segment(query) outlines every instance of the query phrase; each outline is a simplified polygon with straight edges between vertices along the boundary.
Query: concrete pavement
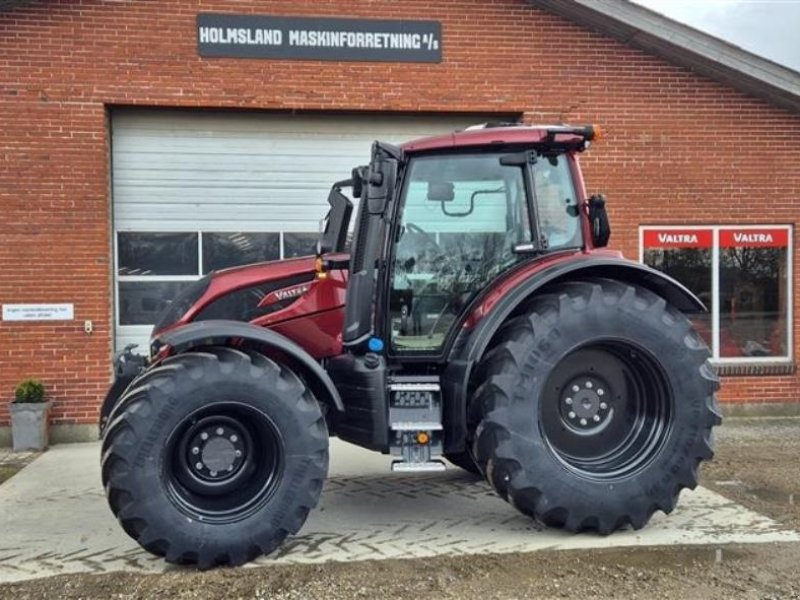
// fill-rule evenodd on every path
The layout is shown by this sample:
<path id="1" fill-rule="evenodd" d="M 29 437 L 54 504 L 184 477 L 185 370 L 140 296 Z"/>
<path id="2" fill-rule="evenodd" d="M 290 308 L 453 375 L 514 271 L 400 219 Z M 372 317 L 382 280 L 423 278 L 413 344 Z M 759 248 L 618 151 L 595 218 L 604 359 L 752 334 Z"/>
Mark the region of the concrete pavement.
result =
<path id="1" fill-rule="evenodd" d="M 782 529 L 773 521 L 705 489 L 683 493 L 678 509 L 669 517 L 659 513 L 643 531 L 624 531 L 605 537 L 592 534 L 572 534 L 541 528 L 497 497 L 485 483 L 454 468 L 431 474 L 394 474 L 388 471 L 390 459 L 332 439 L 330 476 L 319 507 L 312 514 L 300 534 L 289 539 L 273 556 L 261 558 L 253 564 L 299 563 L 464 554 L 647 545 L 751 543 L 800 540 L 799 533 Z M 99 443 L 55 446 L 0 488 L 0 581 L 12 581 L 63 573 L 127 570 L 155 572 L 177 569 L 143 551 L 122 531 L 109 510 L 99 481 Z"/>

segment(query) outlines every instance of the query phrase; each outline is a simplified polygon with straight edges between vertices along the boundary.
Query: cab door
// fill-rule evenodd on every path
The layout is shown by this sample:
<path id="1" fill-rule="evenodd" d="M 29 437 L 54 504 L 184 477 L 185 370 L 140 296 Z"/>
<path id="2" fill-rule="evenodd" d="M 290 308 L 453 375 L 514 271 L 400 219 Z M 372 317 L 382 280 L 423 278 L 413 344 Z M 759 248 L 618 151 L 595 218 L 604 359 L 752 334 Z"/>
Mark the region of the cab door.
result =
<path id="1" fill-rule="evenodd" d="M 525 182 L 525 170 L 518 166 L 501 164 L 499 153 L 472 154 L 411 157 L 400 200 L 390 261 L 387 335 L 392 354 L 423 356 L 440 354 L 448 334 L 471 299 L 497 276 L 526 257 L 514 251 L 514 247 L 532 240 Z"/>

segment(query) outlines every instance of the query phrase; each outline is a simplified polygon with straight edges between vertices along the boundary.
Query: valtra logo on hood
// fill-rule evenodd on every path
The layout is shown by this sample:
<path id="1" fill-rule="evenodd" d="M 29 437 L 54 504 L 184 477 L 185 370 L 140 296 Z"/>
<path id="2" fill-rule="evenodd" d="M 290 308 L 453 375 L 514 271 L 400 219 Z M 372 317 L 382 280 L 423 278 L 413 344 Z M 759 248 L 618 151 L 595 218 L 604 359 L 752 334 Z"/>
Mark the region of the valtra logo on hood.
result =
<path id="1" fill-rule="evenodd" d="M 307 292 L 310 289 L 312 281 L 272 291 L 266 295 L 264 297 L 259 304 L 260 307 L 264 307 L 279 302 L 298 298 Z"/>

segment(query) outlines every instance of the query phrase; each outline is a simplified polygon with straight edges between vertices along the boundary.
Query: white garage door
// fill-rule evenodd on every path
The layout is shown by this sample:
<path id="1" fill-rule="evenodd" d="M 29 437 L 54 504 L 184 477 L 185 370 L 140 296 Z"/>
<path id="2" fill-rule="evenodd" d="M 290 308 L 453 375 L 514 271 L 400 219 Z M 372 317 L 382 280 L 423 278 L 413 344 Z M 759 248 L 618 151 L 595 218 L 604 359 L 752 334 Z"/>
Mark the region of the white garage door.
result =
<path id="1" fill-rule="evenodd" d="M 132 343 L 140 344 L 139 352 L 145 353 L 153 321 L 164 305 L 188 283 L 212 270 L 259 261 L 309 254 L 316 239 L 320 220 L 327 211 L 327 193 L 332 182 L 347 178 L 352 167 L 367 163 L 372 142 L 376 139 L 396 143 L 421 136 L 452 131 L 485 119 L 478 117 L 353 117 L 333 115 L 305 116 L 167 111 L 118 111 L 112 115 L 112 167 L 115 243 L 116 348 Z"/>

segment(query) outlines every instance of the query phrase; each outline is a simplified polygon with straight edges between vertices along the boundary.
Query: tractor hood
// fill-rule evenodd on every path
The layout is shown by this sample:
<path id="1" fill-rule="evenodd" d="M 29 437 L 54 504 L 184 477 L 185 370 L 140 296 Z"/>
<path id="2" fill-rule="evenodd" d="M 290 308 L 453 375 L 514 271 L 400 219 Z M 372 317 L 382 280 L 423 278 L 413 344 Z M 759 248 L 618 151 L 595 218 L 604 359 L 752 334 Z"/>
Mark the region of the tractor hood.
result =
<path id="1" fill-rule="evenodd" d="M 343 307 L 347 276 L 347 270 L 340 268 L 325 270 L 324 265 L 347 265 L 347 254 L 333 254 L 324 256 L 322 262 L 313 256 L 260 263 L 213 272 L 189 286 L 170 303 L 161 314 L 153 330 L 153 336 L 181 325 L 196 321 L 219 319 L 242 321 L 267 326 L 290 319 Z"/>

